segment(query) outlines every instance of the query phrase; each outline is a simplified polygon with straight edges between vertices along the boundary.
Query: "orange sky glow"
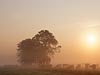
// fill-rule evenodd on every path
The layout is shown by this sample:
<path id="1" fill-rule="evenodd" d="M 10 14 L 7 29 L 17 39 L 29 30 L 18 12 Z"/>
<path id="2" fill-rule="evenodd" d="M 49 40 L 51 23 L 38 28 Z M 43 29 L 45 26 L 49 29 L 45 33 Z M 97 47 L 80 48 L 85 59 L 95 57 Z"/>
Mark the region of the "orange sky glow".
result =
<path id="1" fill-rule="evenodd" d="M 17 50 L 17 45 L 20 41 L 24 39 L 33 37 L 39 31 L 42 29 L 47 29 L 54 34 L 54 35 L 59 42 L 59 43 L 62 47 L 61 49 L 61 53 L 57 53 L 53 59 L 52 63 L 54 64 L 63 63 L 70 63 L 74 64 L 81 63 L 100 63 L 100 58 L 99 60 L 100 54 L 100 30 L 100 0 L 0 0 L 0 65 L 5 64 L 16 64 L 17 62 L 17 58 L 16 54 Z"/>

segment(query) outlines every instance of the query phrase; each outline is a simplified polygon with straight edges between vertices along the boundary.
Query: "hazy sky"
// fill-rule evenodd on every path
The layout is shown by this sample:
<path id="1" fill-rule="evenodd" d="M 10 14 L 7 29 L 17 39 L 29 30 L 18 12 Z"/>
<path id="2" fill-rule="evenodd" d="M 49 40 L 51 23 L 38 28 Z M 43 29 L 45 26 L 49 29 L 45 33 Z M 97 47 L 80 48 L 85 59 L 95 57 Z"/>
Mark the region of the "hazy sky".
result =
<path id="1" fill-rule="evenodd" d="M 62 46 L 61 53 L 57 54 L 53 61 L 53 63 L 87 63 L 85 62 L 94 63 L 100 63 L 100 53 L 99 44 L 100 38 L 99 40 L 100 34 L 100 0 L 0 0 L 0 64 L 15 64 L 16 62 L 16 51 L 18 42 L 19 42 L 24 39 L 33 37 L 36 33 L 42 29 L 47 29 L 51 31 L 56 37 L 59 42 Z M 90 32 L 97 35 L 98 39 L 98 45 L 96 41 L 96 47 L 94 48 L 95 50 L 89 49 L 88 49 L 85 47 L 81 47 L 83 39 L 82 38 L 89 32 Z"/>

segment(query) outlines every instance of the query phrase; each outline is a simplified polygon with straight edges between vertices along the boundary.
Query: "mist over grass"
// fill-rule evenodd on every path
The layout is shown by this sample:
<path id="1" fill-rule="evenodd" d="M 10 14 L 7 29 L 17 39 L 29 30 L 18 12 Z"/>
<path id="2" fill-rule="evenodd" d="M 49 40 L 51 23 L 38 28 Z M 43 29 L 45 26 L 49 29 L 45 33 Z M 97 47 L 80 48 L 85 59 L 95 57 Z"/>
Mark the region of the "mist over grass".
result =
<path id="1" fill-rule="evenodd" d="M 21 67 L 15 66 L 17 67 L 1 67 L 0 70 L 0 75 L 100 75 L 100 70 L 85 70 L 87 69 L 83 70 L 79 70 L 75 69 L 74 70 L 68 69 L 64 69 L 50 68 L 43 68 L 45 69 L 41 68 L 39 68 L 35 69 L 37 68 L 27 67 Z"/>

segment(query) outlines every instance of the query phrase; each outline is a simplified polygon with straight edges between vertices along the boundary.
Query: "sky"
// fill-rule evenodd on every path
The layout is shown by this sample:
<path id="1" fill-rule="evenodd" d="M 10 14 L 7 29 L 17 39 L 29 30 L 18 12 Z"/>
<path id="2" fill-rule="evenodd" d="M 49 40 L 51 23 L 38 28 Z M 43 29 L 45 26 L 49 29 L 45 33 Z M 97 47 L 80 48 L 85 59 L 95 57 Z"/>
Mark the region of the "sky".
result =
<path id="1" fill-rule="evenodd" d="M 54 34 L 54 35 L 59 42 L 60 45 L 62 46 L 61 51 L 60 53 L 56 54 L 56 55 L 53 59 L 52 63 L 54 64 L 63 63 L 88 63 L 100 63 L 100 58 L 99 60 L 100 55 L 100 51 L 99 47 L 100 41 L 99 37 L 100 37 L 100 13 L 100 0 L 0 0 L 0 65 L 9 64 L 16 64 L 17 62 L 17 58 L 16 54 L 17 50 L 17 44 L 22 40 L 27 38 L 31 38 L 41 30 L 43 29 L 47 29 Z M 97 42 L 94 43 L 94 45 L 90 45 L 86 46 L 87 42 L 84 38 L 89 34 L 87 33 L 92 33 L 96 38 Z"/>

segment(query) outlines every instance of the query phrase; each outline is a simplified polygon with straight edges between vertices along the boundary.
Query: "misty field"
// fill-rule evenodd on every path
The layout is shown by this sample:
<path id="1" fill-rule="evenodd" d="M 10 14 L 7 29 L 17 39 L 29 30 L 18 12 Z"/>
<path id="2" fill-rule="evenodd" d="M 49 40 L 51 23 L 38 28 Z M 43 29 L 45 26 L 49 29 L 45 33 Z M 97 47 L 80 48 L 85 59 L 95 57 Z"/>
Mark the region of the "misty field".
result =
<path id="1" fill-rule="evenodd" d="M 27 69 L 23 68 L 25 69 L 21 68 L 0 68 L 0 75 L 100 75 L 100 71 L 95 71 L 97 70 L 93 71 L 95 70 L 88 71 L 86 70 L 82 71 L 84 70 L 71 70 L 57 69 Z"/>

